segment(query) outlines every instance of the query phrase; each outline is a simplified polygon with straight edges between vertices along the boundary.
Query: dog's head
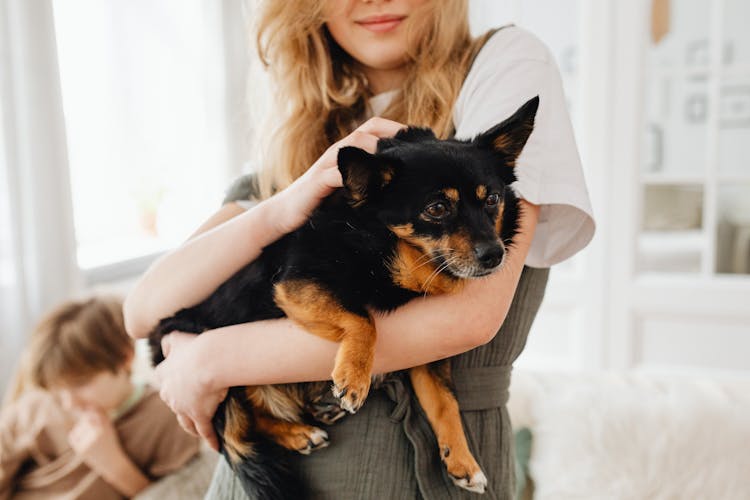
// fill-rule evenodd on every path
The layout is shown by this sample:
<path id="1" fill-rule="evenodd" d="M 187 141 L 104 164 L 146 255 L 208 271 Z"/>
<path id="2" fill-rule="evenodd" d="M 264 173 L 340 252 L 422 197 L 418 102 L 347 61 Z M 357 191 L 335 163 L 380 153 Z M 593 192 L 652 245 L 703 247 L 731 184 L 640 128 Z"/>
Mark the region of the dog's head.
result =
<path id="1" fill-rule="evenodd" d="M 516 231 L 518 214 L 517 200 L 509 186 L 515 179 L 514 170 L 515 162 L 532 131 L 539 100 L 537 96 L 522 106 L 509 118 L 471 140 L 438 140 L 429 129 L 412 127 L 400 131 L 394 138 L 380 139 L 375 155 L 358 148 L 346 147 L 339 150 L 338 163 L 350 205 L 381 221 L 399 238 L 421 253 L 423 262 L 431 262 L 436 268 L 457 278 L 467 278 L 487 275 L 502 265 L 506 249 Z"/>

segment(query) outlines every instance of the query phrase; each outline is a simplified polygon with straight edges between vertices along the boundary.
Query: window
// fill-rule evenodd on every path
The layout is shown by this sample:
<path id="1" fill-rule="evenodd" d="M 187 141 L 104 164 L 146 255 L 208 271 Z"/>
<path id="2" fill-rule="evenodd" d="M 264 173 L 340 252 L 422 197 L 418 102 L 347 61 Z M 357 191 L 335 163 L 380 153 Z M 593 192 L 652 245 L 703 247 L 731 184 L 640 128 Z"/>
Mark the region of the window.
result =
<path id="1" fill-rule="evenodd" d="M 78 264 L 86 272 L 163 251 L 183 241 L 208 215 L 217 209 L 232 174 L 226 164 L 226 129 L 224 117 L 224 65 L 220 3 L 197 0 L 133 0 L 113 2 L 94 0 L 53 0 L 62 94 L 67 133 Z"/>
<path id="2" fill-rule="evenodd" d="M 639 240 L 638 269 L 642 272 L 653 273 L 750 274 L 750 167 L 748 149 L 750 134 L 750 40 L 745 21 L 750 15 L 750 5 L 744 0 L 705 2 L 701 0 L 677 0 L 665 13 L 664 30 L 650 40 L 648 55 L 649 71 L 646 96 L 645 153 L 641 168 L 643 215 Z"/>

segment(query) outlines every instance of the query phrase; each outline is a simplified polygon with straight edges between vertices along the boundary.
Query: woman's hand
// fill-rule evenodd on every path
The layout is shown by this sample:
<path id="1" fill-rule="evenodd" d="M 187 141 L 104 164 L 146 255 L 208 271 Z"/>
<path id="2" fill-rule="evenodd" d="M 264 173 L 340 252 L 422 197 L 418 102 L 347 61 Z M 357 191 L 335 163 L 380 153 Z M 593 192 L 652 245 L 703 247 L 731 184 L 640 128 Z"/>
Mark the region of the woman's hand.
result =
<path id="1" fill-rule="evenodd" d="M 368 120 L 346 137 L 330 146 L 324 153 L 307 171 L 288 187 L 269 200 L 279 203 L 277 209 L 282 216 L 275 219 L 279 231 L 285 234 L 304 224 L 318 204 L 335 189 L 342 186 L 342 179 L 337 166 L 337 158 L 339 149 L 346 146 L 358 147 L 371 153 L 375 152 L 378 140 L 385 137 L 391 137 L 406 125 L 379 117 L 375 117 Z"/>
<path id="2" fill-rule="evenodd" d="M 196 342 L 200 336 L 179 332 L 172 332 L 162 338 L 162 349 L 166 359 L 156 367 L 156 374 L 160 389 L 160 397 L 176 415 L 179 423 L 188 433 L 202 437 L 213 449 L 218 451 L 219 443 L 211 422 L 217 407 L 226 396 L 228 388 L 216 389 L 212 387 L 203 367 L 204 363 L 200 356 L 200 342 Z"/>

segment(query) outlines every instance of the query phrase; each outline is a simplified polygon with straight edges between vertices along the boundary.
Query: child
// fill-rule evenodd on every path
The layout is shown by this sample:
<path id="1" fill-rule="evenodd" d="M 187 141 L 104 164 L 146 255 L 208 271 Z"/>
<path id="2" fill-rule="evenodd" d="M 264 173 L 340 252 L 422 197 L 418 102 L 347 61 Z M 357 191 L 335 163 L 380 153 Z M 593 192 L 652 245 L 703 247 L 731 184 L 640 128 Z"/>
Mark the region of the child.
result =
<path id="1" fill-rule="evenodd" d="M 154 479 L 172 472 L 197 454 L 200 442 L 181 429 L 174 415 L 151 387 L 130 382 L 130 369 L 134 355 L 134 346 L 124 327 L 121 301 L 108 298 L 92 298 L 88 300 L 68 302 L 51 311 L 38 325 L 33 334 L 17 378 L 17 386 L 0 418 L 0 500 L 9 498 L 28 499 L 50 498 L 107 500 L 133 496 L 145 488 Z"/>

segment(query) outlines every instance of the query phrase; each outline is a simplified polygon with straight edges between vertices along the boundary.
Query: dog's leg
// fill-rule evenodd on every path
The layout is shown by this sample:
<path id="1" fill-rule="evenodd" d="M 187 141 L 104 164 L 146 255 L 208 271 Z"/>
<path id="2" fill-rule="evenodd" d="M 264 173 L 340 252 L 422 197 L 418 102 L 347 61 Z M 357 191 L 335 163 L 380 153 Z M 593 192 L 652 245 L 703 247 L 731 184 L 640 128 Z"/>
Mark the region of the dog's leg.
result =
<path id="1" fill-rule="evenodd" d="M 323 429 L 302 423 L 284 421 L 266 412 L 261 409 L 255 408 L 254 415 L 257 431 L 267 436 L 281 446 L 289 450 L 298 452 L 305 455 L 309 455 L 312 451 L 329 446 L 328 435 Z"/>
<path id="2" fill-rule="evenodd" d="M 319 284 L 309 280 L 290 280 L 278 283 L 275 288 L 275 300 L 279 307 L 293 320 L 312 333 L 332 341 L 340 342 L 332 375 L 334 395 L 341 399 L 341 407 L 352 413 L 356 412 L 364 403 L 370 387 L 376 335 L 372 320 L 366 313 L 358 314 L 343 307 L 340 301 L 329 291 Z"/>
<path id="3" fill-rule="evenodd" d="M 462 424 L 457 401 L 451 389 L 450 360 L 444 360 L 437 362 L 412 368 L 409 372 L 412 385 L 419 401 L 436 436 L 440 451 L 440 455 L 450 477 L 457 486 L 478 493 L 484 493 L 488 481 L 469 449 Z"/>
<path id="4" fill-rule="evenodd" d="M 287 449 L 305 454 L 328 445 L 328 434 L 321 429 L 302 423 L 299 417 L 300 408 L 294 385 L 281 385 L 277 386 L 251 386 L 243 388 L 235 388 L 227 399 L 225 410 L 226 423 L 222 435 L 229 456 L 232 462 L 236 464 L 254 455 L 251 436 L 256 432 L 264 435 L 277 444 Z"/>

